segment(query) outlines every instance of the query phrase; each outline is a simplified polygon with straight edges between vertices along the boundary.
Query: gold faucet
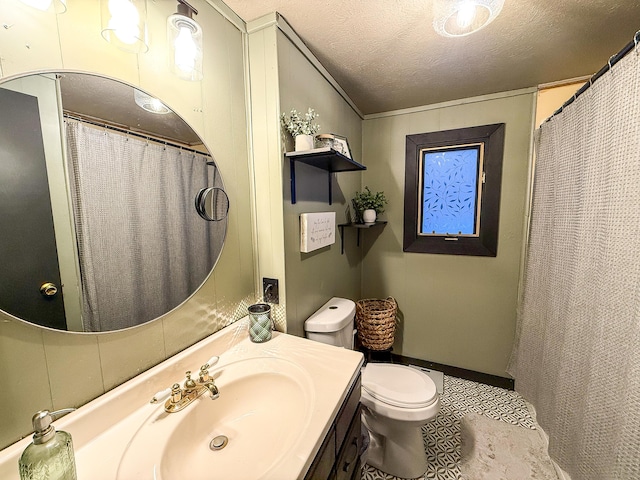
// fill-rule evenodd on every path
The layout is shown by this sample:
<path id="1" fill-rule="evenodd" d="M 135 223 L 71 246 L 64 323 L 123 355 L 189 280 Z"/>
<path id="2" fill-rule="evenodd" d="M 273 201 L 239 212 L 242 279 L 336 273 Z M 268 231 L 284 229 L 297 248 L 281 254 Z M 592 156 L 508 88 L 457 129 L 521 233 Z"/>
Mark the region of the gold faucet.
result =
<path id="1" fill-rule="evenodd" d="M 208 363 L 201 366 L 197 380 L 191 379 L 191 371 L 186 371 L 186 378 L 183 389 L 178 382 L 171 387 L 170 397 L 166 400 L 164 408 L 166 412 L 171 413 L 179 412 L 202 395 L 208 392 L 212 400 L 218 399 L 219 395 L 218 389 L 214 382 L 214 379 L 209 376 L 208 370 L 210 366 Z"/>

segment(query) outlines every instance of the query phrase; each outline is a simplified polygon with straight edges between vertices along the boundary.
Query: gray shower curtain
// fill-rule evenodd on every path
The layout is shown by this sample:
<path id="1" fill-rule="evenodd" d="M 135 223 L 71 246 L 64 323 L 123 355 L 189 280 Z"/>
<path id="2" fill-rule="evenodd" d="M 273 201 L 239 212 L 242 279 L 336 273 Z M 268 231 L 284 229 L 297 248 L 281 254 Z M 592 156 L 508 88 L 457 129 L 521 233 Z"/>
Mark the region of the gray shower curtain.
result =
<path id="1" fill-rule="evenodd" d="M 543 125 L 537 134 L 535 179 L 529 243 L 525 270 L 523 299 L 519 307 L 516 343 L 509 370 L 516 380 L 516 389 L 536 407 L 538 422 L 549 435 L 551 456 L 575 480 L 640 479 L 640 53 L 632 51 L 559 114 Z"/>
<path id="2" fill-rule="evenodd" d="M 131 327 L 155 318 L 179 305 L 199 286 L 209 273 L 213 263 L 210 224 L 199 217 L 194 209 L 194 199 L 198 190 L 207 185 L 207 161 L 210 157 L 67 119 L 66 126 L 69 165 L 82 283 L 84 331 L 102 331 Z"/>

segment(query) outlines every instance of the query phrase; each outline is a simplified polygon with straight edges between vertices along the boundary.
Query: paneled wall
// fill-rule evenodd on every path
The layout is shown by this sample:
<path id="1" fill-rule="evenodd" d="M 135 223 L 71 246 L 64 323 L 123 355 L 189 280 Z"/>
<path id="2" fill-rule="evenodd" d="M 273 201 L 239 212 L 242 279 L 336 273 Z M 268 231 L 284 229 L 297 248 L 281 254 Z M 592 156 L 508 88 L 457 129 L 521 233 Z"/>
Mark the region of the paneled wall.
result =
<path id="1" fill-rule="evenodd" d="M 390 222 L 379 235 L 365 236 L 362 278 L 362 292 L 365 297 L 396 297 L 402 317 L 393 351 L 407 356 L 506 377 L 505 371 L 514 336 L 525 217 L 528 194 L 529 161 L 534 110 L 535 90 L 526 90 L 366 117 L 363 129 L 363 153 L 369 168 L 363 175 L 363 184 L 384 192 L 390 202 L 384 217 Z M 494 123 L 506 123 L 498 247 L 498 254 L 496 258 L 412 253 L 403 253 L 403 214 L 406 135 L 467 127 Z"/>
<path id="2" fill-rule="evenodd" d="M 340 172 L 332 175 L 332 205 L 328 200 L 328 173 L 312 166 L 300 165 L 296 166 L 297 194 L 297 204 L 291 204 L 290 179 L 290 167 L 284 164 L 284 230 L 287 289 L 287 325 L 289 333 L 304 336 L 304 321 L 331 297 L 336 296 L 359 300 L 360 294 L 361 270 L 360 266 L 361 252 L 356 246 L 355 231 L 347 228 L 342 239 L 337 226 L 335 234 L 336 244 L 308 253 L 300 253 L 300 231 L 299 218 L 301 213 L 336 211 L 336 224 L 346 223 L 346 211 L 356 191 L 360 190 L 362 172 Z M 303 111 L 312 106 L 319 115 L 320 133 L 337 133 L 348 138 L 353 159 L 367 165 L 367 159 L 362 157 L 362 121 L 354 110 L 292 42 L 286 35 L 279 31 L 278 48 L 281 111 L 288 114 L 292 108 Z M 286 150 L 294 150 L 291 138 L 287 135 Z M 344 239 L 345 253 L 341 255 L 340 244 Z"/>
<path id="3" fill-rule="evenodd" d="M 190 0 L 199 13 L 197 19 L 204 29 L 204 81 L 186 82 L 170 74 L 167 65 L 165 38 L 166 18 L 175 11 L 175 2 L 147 2 L 150 33 L 150 50 L 140 55 L 124 53 L 105 42 L 100 35 L 99 1 L 69 0 L 67 13 L 58 16 L 31 8 L 16 0 L 0 0 L 0 20 L 8 28 L 0 28 L 0 76 L 7 78 L 39 70 L 76 70 L 103 74 L 135 85 L 158 97 L 185 119 L 204 140 L 219 166 L 231 204 L 225 247 L 212 275 L 195 296 L 160 320 L 122 332 L 99 334 L 73 334 L 50 331 L 25 324 L 0 313 L 0 385 L 3 401 L 0 417 L 0 448 L 29 433 L 32 414 L 39 410 L 78 407 L 246 314 L 246 306 L 254 301 L 254 254 L 252 238 L 247 114 L 245 98 L 244 24 L 218 0 Z"/>
<path id="4" fill-rule="evenodd" d="M 290 172 L 289 161 L 284 158 L 284 152 L 293 150 L 293 139 L 287 134 L 283 134 L 278 119 L 281 112 L 289 114 L 292 108 L 305 113 L 310 106 L 320 115 L 317 121 L 321 126 L 321 133 L 336 133 L 347 137 L 355 160 L 367 165 L 367 159 L 362 156 L 362 120 L 343 93 L 307 50 L 284 20 L 275 13 L 249 23 L 249 45 L 252 91 L 252 107 L 257 200 L 259 259 L 261 276 L 280 278 L 281 285 L 280 317 L 286 312 L 286 328 L 288 333 L 304 336 L 303 321 L 331 297 L 340 296 L 356 300 L 360 298 L 361 271 L 360 267 L 361 253 L 356 244 L 355 231 L 345 230 L 345 255 L 340 254 L 341 237 L 336 226 L 336 243 L 310 253 L 300 253 L 300 213 L 336 211 L 336 223 L 345 223 L 346 209 L 361 183 L 361 172 L 336 173 L 332 177 L 333 201 L 329 204 L 328 172 L 306 165 L 297 165 L 296 170 L 297 204 L 291 205 Z"/>

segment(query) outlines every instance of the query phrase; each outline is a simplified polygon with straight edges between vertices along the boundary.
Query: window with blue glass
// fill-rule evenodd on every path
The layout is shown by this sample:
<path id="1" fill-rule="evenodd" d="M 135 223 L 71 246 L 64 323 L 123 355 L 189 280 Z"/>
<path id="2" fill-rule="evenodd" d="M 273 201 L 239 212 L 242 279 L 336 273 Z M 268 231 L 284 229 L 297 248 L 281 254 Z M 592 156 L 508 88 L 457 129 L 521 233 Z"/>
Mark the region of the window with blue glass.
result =
<path id="1" fill-rule="evenodd" d="M 463 255 L 497 256 L 501 182 L 505 132 L 506 126 L 502 123 L 450 130 L 406 135 L 403 251 L 408 252 Z"/>
<path id="2" fill-rule="evenodd" d="M 420 235 L 455 235 L 478 236 L 479 230 L 483 159 L 483 143 L 459 146 L 424 149 L 420 151 L 421 160 L 420 187 Z"/>

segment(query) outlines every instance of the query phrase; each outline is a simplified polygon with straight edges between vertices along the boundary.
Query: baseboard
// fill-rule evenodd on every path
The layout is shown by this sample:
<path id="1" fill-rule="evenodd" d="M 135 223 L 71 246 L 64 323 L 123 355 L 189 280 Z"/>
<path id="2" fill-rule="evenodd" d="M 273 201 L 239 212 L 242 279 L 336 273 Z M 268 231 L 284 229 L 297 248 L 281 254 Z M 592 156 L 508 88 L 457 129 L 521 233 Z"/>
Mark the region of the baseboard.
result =
<path id="1" fill-rule="evenodd" d="M 407 365 L 414 365 L 439 371 L 447 375 L 486 384 L 493 386 L 510 390 L 514 390 L 514 379 L 484 373 L 466 369 L 413 358 L 391 353 L 392 362 Z"/>

